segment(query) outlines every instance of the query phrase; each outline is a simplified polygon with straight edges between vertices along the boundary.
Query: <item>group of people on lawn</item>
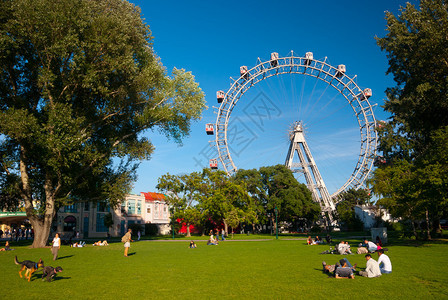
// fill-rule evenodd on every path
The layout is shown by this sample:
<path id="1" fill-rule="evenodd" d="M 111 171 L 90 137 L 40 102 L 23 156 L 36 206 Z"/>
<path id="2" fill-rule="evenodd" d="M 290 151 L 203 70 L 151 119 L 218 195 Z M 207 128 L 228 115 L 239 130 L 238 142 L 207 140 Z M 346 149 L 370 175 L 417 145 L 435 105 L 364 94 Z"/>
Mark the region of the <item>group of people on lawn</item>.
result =
<path id="1" fill-rule="evenodd" d="M 310 235 L 307 239 L 307 244 L 310 245 L 315 245 L 322 244 L 325 242 L 318 236 L 316 236 L 315 239 L 312 239 Z M 331 236 L 327 235 L 325 238 L 327 244 L 331 243 L 332 239 L 331 240 Z"/>
<path id="2" fill-rule="evenodd" d="M 370 253 L 365 254 L 366 266 L 365 270 L 357 271 L 360 276 L 371 278 L 380 276 L 383 274 L 388 274 L 392 272 L 392 265 L 389 257 L 384 252 L 384 248 L 382 246 L 381 241 L 375 243 L 364 239 L 364 243 L 359 246 L 366 248 L 366 252 L 378 253 L 378 261 L 375 260 Z M 322 263 L 324 272 L 334 274 L 335 278 L 354 278 L 354 273 L 355 275 L 357 265 L 352 265 L 347 258 L 343 258 L 336 265 L 327 265 L 325 261 Z M 351 254 L 350 247 L 347 242 L 342 241 L 341 243 L 336 246 L 336 250 L 341 254 Z"/>

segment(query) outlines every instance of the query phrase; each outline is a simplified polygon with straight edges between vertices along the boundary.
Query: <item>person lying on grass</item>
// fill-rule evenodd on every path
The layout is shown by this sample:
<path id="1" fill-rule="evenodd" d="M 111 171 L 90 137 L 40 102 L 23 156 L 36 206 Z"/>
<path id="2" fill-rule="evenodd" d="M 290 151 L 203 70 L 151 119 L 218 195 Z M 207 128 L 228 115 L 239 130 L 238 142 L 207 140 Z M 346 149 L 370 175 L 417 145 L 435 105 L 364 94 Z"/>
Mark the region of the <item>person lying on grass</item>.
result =
<path id="1" fill-rule="evenodd" d="M 85 242 L 80 241 L 82 242 L 77 243 L 79 242 L 75 242 L 72 246 L 71 244 L 71 247 L 84 247 L 85 246 Z"/>
<path id="2" fill-rule="evenodd" d="M 107 241 L 105 239 L 103 242 L 99 241 L 94 243 L 93 246 L 107 246 L 109 245 Z"/>
<path id="3" fill-rule="evenodd" d="M 339 279 L 346 278 L 354 279 L 354 272 L 356 268 L 356 264 L 352 266 L 350 262 L 345 258 L 340 260 L 338 264 L 332 265 L 327 265 L 325 261 L 322 262 L 324 273 L 329 273 L 334 272 L 334 274 L 335 278 Z"/>

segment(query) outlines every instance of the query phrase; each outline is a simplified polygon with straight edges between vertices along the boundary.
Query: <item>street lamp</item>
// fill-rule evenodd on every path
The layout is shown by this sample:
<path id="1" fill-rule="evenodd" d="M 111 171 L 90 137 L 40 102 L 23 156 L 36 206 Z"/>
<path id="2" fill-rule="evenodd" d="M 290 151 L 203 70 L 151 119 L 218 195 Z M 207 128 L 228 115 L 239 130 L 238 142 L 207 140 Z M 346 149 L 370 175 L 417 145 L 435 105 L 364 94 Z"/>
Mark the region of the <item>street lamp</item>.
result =
<path id="1" fill-rule="evenodd" d="M 278 220 L 277 218 L 278 214 L 278 210 L 276 205 L 274 211 L 275 211 L 276 227 L 276 239 L 278 239 Z"/>

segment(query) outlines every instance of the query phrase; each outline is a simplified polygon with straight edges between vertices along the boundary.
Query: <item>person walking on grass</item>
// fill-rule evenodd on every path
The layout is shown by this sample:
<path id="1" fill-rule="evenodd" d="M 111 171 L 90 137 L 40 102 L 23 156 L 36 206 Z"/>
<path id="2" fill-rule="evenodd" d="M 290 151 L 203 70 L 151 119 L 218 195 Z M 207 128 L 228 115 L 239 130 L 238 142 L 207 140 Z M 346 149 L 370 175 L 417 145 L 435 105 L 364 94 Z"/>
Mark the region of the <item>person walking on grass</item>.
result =
<path id="1" fill-rule="evenodd" d="M 51 252 L 52 250 L 53 257 L 54 262 L 56 260 L 58 256 L 58 252 L 60 248 L 61 242 L 60 238 L 58 233 L 56 233 L 54 239 L 53 237 Z"/>
<path id="2" fill-rule="evenodd" d="M 122 241 L 124 244 L 124 248 L 125 248 L 124 252 L 124 256 L 127 257 L 128 257 L 128 253 L 130 246 L 130 242 L 133 242 L 132 238 L 131 240 L 132 229 L 129 228 L 127 233 L 122 237 Z"/>

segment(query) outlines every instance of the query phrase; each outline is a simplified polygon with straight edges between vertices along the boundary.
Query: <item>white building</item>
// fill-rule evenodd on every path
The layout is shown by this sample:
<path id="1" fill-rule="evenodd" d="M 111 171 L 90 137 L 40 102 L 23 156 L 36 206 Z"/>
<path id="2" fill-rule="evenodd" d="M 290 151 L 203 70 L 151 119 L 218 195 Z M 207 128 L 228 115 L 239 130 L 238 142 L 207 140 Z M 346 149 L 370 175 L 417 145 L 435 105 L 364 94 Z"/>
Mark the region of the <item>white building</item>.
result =
<path id="1" fill-rule="evenodd" d="M 123 236 L 130 224 L 141 224 L 143 228 L 145 224 L 150 223 L 158 225 L 160 234 L 167 234 L 170 229 L 170 216 L 168 204 L 166 203 L 164 194 L 154 193 L 145 193 L 143 192 L 139 195 L 127 195 L 125 199 L 117 209 L 112 210 L 106 202 L 90 203 L 79 203 L 61 208 L 58 213 L 54 223 L 53 230 L 60 233 L 65 238 L 72 236 L 75 231 L 79 232 L 81 238 L 90 237 L 106 238 L 108 233 L 113 237 Z M 108 228 L 104 225 L 104 219 L 108 212 L 112 214 L 114 223 L 112 227 Z"/>
<path id="2" fill-rule="evenodd" d="M 375 218 L 378 216 L 381 216 L 381 219 L 385 222 L 387 221 L 392 222 L 394 221 L 388 210 L 385 209 L 377 206 L 371 205 L 357 205 L 354 207 L 355 211 L 355 215 L 364 223 L 364 227 L 365 229 L 369 229 L 375 226 L 376 220 Z"/>

